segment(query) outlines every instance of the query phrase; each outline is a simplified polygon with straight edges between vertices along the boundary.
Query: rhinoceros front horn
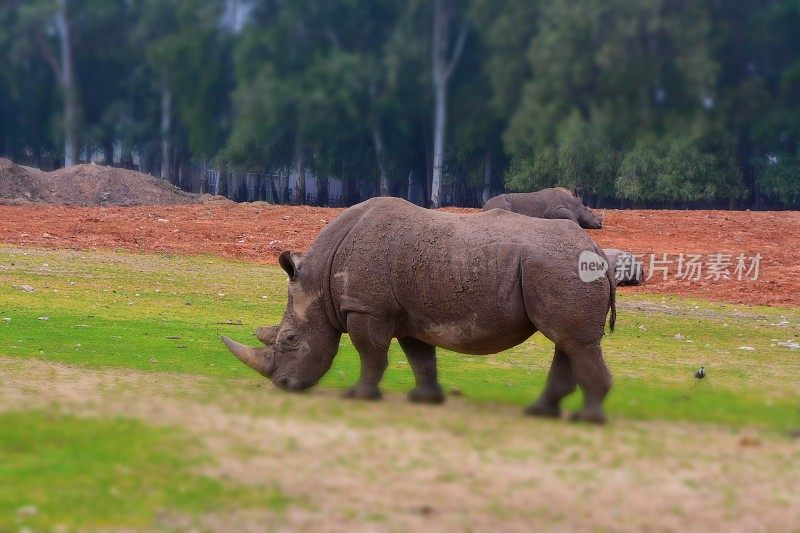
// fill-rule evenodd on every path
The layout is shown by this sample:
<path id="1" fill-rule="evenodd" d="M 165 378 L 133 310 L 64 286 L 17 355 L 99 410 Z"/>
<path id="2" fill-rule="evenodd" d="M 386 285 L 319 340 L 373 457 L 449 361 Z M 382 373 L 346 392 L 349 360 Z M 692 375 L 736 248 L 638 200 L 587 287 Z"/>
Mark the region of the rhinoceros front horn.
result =
<path id="1" fill-rule="evenodd" d="M 271 351 L 270 347 L 255 348 L 241 344 L 223 335 L 221 339 L 227 348 L 240 360 L 246 365 L 266 377 L 270 377 L 270 373 L 268 370 L 268 357 Z"/>

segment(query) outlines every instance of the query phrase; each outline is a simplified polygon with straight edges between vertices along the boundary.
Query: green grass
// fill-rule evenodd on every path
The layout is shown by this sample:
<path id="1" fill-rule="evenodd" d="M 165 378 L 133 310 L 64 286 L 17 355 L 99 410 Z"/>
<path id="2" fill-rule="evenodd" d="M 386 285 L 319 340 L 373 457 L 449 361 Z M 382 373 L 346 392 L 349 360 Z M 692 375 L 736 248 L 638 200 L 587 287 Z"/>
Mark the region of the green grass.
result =
<path id="1" fill-rule="evenodd" d="M 251 332 L 259 325 L 279 323 L 286 300 L 286 277 L 279 268 L 210 258 L 101 252 L 45 251 L 4 246 L 0 248 L 0 355 L 39 358 L 98 368 L 123 367 L 155 372 L 170 371 L 211 376 L 261 379 L 232 358 L 218 340 L 223 333 L 244 342 L 257 343 Z M 691 299 L 642 295 L 623 290 L 618 298 L 620 308 L 617 331 L 604 339 L 604 350 L 616 382 L 607 404 L 611 416 L 640 419 L 703 422 L 754 426 L 782 431 L 800 429 L 800 352 L 776 345 L 774 341 L 797 340 L 800 333 L 800 309 L 726 305 Z M 552 344 L 538 334 L 518 347 L 491 357 L 464 356 L 440 350 L 440 376 L 446 388 L 459 388 L 470 400 L 525 405 L 541 391 L 552 354 Z M 329 388 L 343 388 L 356 380 L 358 371 L 358 357 L 346 336 L 333 366 L 320 385 Z M 410 369 L 395 342 L 383 386 L 388 391 L 408 391 L 413 381 Z M 707 366 L 708 378 L 698 384 L 692 374 L 701 365 Z M 575 394 L 567 404 L 573 408 L 580 400 Z M 20 285 L 31 285 L 36 292 L 21 291 Z M 740 350 L 742 346 L 754 347 L 755 351 Z M 686 340 L 674 338 L 679 332 Z"/>
<path id="2" fill-rule="evenodd" d="M 278 491 L 228 486 L 217 480 L 195 473 L 198 467 L 210 461 L 200 453 L 196 443 L 174 428 L 152 428 L 136 420 L 80 418 L 54 412 L 32 411 L 0 412 L 0 531 L 61 528 L 146 527 L 152 525 L 157 513 L 169 513 L 177 517 L 230 508 L 253 507 L 280 511 L 291 502 Z"/>

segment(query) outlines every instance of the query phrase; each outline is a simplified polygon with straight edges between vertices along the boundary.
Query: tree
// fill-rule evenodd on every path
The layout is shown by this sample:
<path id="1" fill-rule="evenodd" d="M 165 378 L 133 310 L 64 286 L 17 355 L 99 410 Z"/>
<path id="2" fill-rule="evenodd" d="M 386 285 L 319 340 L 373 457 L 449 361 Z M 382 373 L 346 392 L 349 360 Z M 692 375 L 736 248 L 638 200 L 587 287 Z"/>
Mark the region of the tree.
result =
<path id="1" fill-rule="evenodd" d="M 715 67 L 708 50 L 708 13 L 702 5 L 661 0 L 600 2 L 593 0 L 568 1 L 562 0 L 546 4 L 540 15 L 538 30 L 531 43 L 528 55 L 533 74 L 525 85 L 505 136 L 511 159 L 511 183 L 521 184 L 528 174 L 538 186 L 545 180 L 558 180 L 564 185 L 578 185 L 588 193 L 607 197 L 614 196 L 615 164 L 642 134 L 651 134 L 671 136 L 698 129 L 706 120 L 708 99 L 712 98 Z M 552 172 L 547 160 L 555 161 L 556 174 L 534 177 L 537 171 Z"/>
<path id="2" fill-rule="evenodd" d="M 177 60 L 175 48 L 177 47 L 176 38 L 178 31 L 178 0 L 161 1 L 147 0 L 142 3 L 135 40 L 143 44 L 147 61 L 159 83 L 160 101 L 160 115 L 161 155 L 160 178 L 173 182 L 174 153 L 173 148 L 173 122 L 174 118 L 173 101 L 173 70 L 176 66 Z"/>
<path id="3" fill-rule="evenodd" d="M 443 181 L 452 183 L 454 191 L 454 202 L 459 205 L 482 204 L 498 189 L 498 178 L 505 164 L 502 142 L 502 134 L 507 124 L 502 115 L 496 111 L 492 100 L 493 92 L 492 79 L 487 61 L 488 49 L 479 38 L 468 39 L 463 51 L 460 65 L 451 79 L 450 103 L 448 107 L 452 111 L 449 125 L 453 132 L 450 137 L 450 148 L 445 151 L 446 171 L 443 176 Z M 468 189 L 480 192 L 480 196 L 465 196 Z M 480 27 L 480 20 L 471 17 L 473 26 Z"/>
<path id="4" fill-rule="evenodd" d="M 714 55 L 720 65 L 714 109 L 716 126 L 729 137 L 742 184 L 749 196 L 749 205 L 760 207 L 764 200 L 776 201 L 792 199 L 791 191 L 799 178 L 791 169 L 800 139 L 800 108 L 797 104 L 797 93 L 800 68 L 800 36 L 796 30 L 800 21 L 800 6 L 791 1 L 764 2 L 759 0 L 747 0 L 734 3 L 706 0 L 714 23 L 711 45 Z"/>
<path id="5" fill-rule="evenodd" d="M 264 168 L 271 174 L 273 170 L 279 172 L 281 180 L 278 190 L 281 202 L 288 202 L 288 180 L 291 167 L 298 168 L 296 198 L 305 203 L 305 191 L 306 125 L 309 94 L 305 69 L 310 61 L 313 44 L 305 22 L 306 10 L 298 4 L 267 3 L 256 8 L 236 45 L 236 69 L 237 87 L 233 96 L 234 110 L 233 130 L 221 160 L 232 165 L 244 164 L 251 168 Z"/>
<path id="6" fill-rule="evenodd" d="M 431 207 L 438 208 L 441 204 L 440 197 L 444 159 L 447 113 L 447 94 L 448 84 L 462 54 L 468 31 L 468 23 L 466 18 L 461 23 L 455 43 L 451 43 L 451 27 L 456 16 L 456 6 L 454 0 L 434 0 L 433 15 L 432 51 L 431 60 L 434 95 L 433 156 L 433 163 L 431 193 Z"/>
<path id="7" fill-rule="evenodd" d="M 520 191 L 552 185 L 576 186 L 593 205 L 618 199 L 645 204 L 757 206 L 797 205 L 800 150 L 800 31 L 800 7 L 795 0 L 689 1 L 659 0 L 314 0 L 245 2 L 220 0 L 5 0 L 0 7 L 0 96 L 0 153 L 51 167 L 57 157 L 72 165 L 81 153 L 93 158 L 101 151 L 109 163 L 121 147 L 122 164 L 158 174 L 185 188 L 194 188 L 187 178 L 216 161 L 233 197 L 244 199 L 244 177 L 249 171 L 259 175 L 258 194 L 288 201 L 290 176 L 298 176 L 294 199 L 306 202 L 306 179 L 316 179 L 316 203 L 326 203 L 329 178 L 342 178 L 345 203 L 353 203 L 373 194 L 399 194 L 438 207 L 451 189 L 456 203 L 478 203 L 504 186 Z"/>
<path id="8" fill-rule="evenodd" d="M 50 67 L 61 91 L 62 107 L 64 166 L 72 166 L 78 161 L 78 131 L 80 116 L 78 90 L 76 80 L 74 54 L 74 35 L 72 23 L 72 5 L 66 0 L 35 0 L 20 5 L 18 35 L 26 42 L 22 45 L 32 50 L 45 60 Z M 54 36 L 49 35 L 48 31 L 51 26 L 55 28 Z"/>
<path id="9" fill-rule="evenodd" d="M 384 0 L 367 3 L 308 0 L 257 10 L 238 45 L 237 60 L 238 87 L 235 93 L 234 129 L 225 157 L 242 156 L 242 146 L 252 146 L 257 154 L 248 164 L 264 167 L 285 167 L 289 162 L 285 158 L 289 152 L 298 177 L 298 197 L 302 199 L 305 173 L 301 169 L 310 167 L 317 180 L 318 190 L 324 195 L 328 174 L 339 174 L 347 185 L 352 179 L 360 183 L 377 176 L 379 194 L 390 194 L 391 151 L 385 140 L 387 132 L 387 115 L 395 111 L 395 94 L 396 22 L 405 3 L 394 0 Z M 371 162 L 363 157 L 365 144 L 372 147 L 373 158 Z"/>
<path id="10" fill-rule="evenodd" d="M 78 97 L 75 79 L 71 24 L 66 0 L 58 0 L 57 9 L 55 16 L 59 39 L 60 57 L 60 63 L 53 61 L 52 65 L 62 88 L 64 103 L 64 166 L 69 167 L 77 162 L 78 154 L 77 138 L 78 116 Z M 46 47 L 42 49 L 48 51 Z"/>
<path id="11" fill-rule="evenodd" d="M 150 85 L 147 89 L 157 100 L 158 118 L 153 123 L 151 134 L 160 135 L 160 175 L 178 185 L 181 177 L 180 167 L 194 161 L 209 161 L 224 145 L 227 129 L 222 119 L 228 110 L 230 88 L 232 84 L 230 38 L 220 27 L 225 5 L 223 1 L 205 2 L 198 0 L 145 0 L 140 4 L 138 23 L 134 39 L 144 53 Z"/>

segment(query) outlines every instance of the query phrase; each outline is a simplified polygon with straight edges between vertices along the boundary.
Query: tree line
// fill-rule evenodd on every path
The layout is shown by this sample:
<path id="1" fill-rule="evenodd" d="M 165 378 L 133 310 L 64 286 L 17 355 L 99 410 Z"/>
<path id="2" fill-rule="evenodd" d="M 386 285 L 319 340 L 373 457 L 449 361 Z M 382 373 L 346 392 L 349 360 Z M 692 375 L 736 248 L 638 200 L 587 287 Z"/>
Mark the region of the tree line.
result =
<path id="1" fill-rule="evenodd" d="M 475 204 L 502 190 L 525 191 L 556 185 L 577 188 L 591 205 L 755 208 L 800 206 L 800 6 L 796 0 L 357 0 L 0 0 L 0 154 L 39 166 L 68 165 L 90 158 L 138 168 L 190 189 L 185 177 L 193 169 L 218 169 L 225 173 L 253 173 L 266 178 L 263 186 L 273 201 L 288 201 L 289 175 L 295 176 L 294 201 L 305 202 L 307 180 L 316 180 L 314 203 L 326 204 L 328 177 L 341 179 L 345 203 L 360 201 L 365 194 L 407 196 L 415 186 L 428 205 Z"/>

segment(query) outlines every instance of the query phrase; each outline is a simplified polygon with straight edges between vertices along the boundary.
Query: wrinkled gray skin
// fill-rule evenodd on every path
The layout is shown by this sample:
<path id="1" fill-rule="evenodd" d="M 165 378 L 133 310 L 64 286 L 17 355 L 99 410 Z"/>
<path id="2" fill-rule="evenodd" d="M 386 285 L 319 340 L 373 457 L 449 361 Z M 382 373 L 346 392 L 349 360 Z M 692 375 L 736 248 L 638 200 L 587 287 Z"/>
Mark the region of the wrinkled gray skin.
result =
<path id="1" fill-rule="evenodd" d="M 559 417 L 561 399 L 580 386 L 584 392 L 584 406 L 573 418 L 600 423 L 605 420 L 601 405 L 613 382 L 602 356 L 600 344 L 609 308 L 613 330 L 615 285 L 612 274 L 587 284 L 578 279 L 578 257 L 585 249 L 604 255 L 591 238 L 572 221 L 536 219 L 497 209 L 471 216 L 425 210 L 399 198 L 375 198 L 349 208 L 325 227 L 304 257 L 285 251 L 278 261 L 290 277 L 287 307 L 280 326 L 259 328 L 257 335 L 267 346 L 253 349 L 223 337 L 225 344 L 241 361 L 270 379 L 280 388 L 297 392 L 315 385 L 331 366 L 342 333 L 348 333 L 361 358 L 361 375 L 357 383 L 344 394 L 349 398 L 380 399 L 379 383 L 387 366 L 387 352 L 392 338 L 397 338 L 411 365 L 417 384 L 408 397 L 414 402 L 441 403 L 445 397 L 437 379 L 436 346 L 467 354 L 491 354 L 516 346 L 539 330 L 557 345 L 545 391 L 527 411 L 531 415 Z"/>
<path id="2" fill-rule="evenodd" d="M 549 188 L 529 193 L 512 193 L 502 194 L 489 199 L 483 207 L 484 211 L 497 208 L 518 213 L 532 217 L 550 219 L 567 219 L 578 223 L 581 227 L 589 229 L 602 229 L 603 219 L 595 214 L 583 204 L 581 198 L 571 191 L 563 188 Z"/>
<path id="3" fill-rule="evenodd" d="M 609 267 L 615 274 L 617 286 L 626 285 L 641 285 L 643 282 L 643 264 L 632 253 L 616 249 L 603 249 L 609 262 Z"/>

